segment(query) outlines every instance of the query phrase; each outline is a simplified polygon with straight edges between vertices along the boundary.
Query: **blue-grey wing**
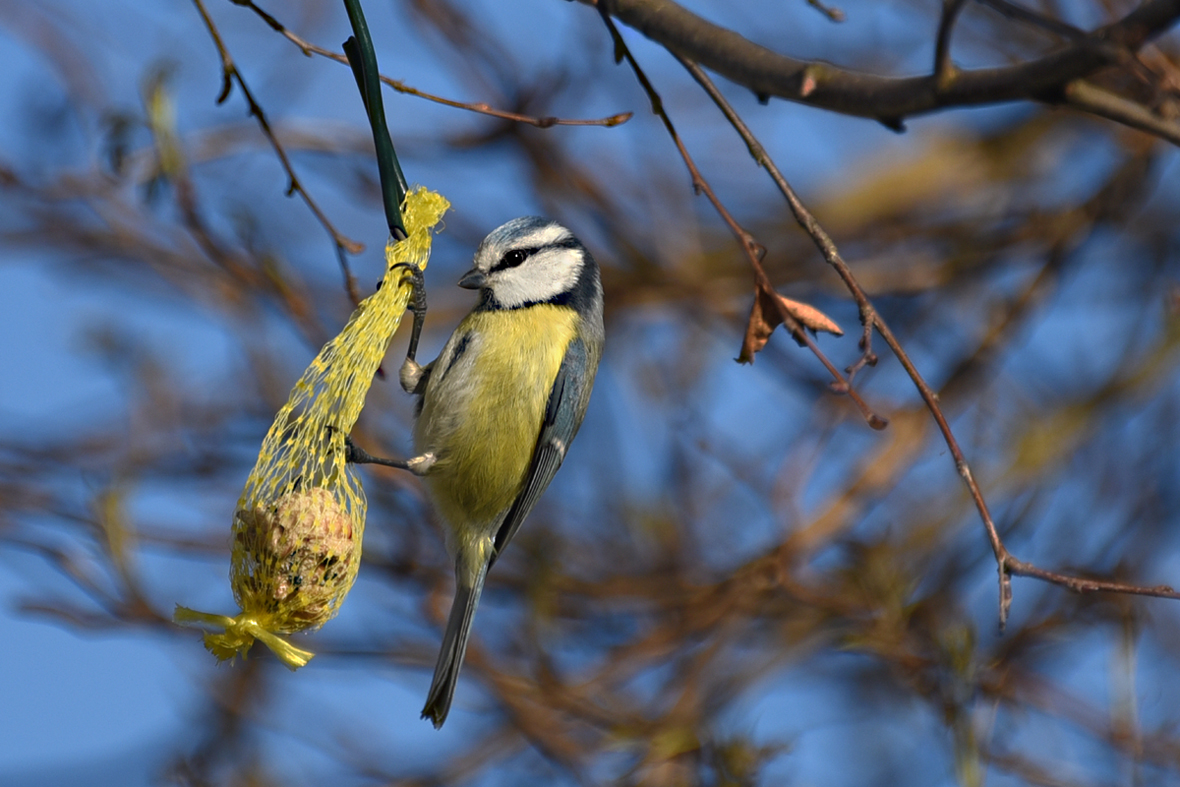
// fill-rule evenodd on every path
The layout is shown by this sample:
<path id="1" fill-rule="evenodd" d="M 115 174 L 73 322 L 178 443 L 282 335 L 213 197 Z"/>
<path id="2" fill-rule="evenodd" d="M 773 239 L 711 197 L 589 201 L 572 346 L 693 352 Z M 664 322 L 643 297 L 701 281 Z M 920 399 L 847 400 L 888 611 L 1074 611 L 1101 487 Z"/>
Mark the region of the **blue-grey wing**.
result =
<path id="1" fill-rule="evenodd" d="M 551 390 L 533 457 L 524 486 L 502 523 L 496 535 L 490 566 L 514 536 L 553 478 L 580 426 L 590 398 L 590 392 L 597 369 L 597 357 L 592 357 L 583 339 L 575 338 L 568 348 Z"/>

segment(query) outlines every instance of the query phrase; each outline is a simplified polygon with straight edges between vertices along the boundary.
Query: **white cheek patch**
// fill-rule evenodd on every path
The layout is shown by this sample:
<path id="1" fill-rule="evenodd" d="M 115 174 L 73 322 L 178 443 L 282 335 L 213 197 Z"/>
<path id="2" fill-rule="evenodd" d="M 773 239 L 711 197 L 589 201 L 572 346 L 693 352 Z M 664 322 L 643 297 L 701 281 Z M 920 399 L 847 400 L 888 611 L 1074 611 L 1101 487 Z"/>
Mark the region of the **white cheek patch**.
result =
<path id="1" fill-rule="evenodd" d="M 545 302 L 572 289 L 576 282 L 583 263 L 582 251 L 575 249 L 558 247 L 541 251 L 529 257 L 522 265 L 493 273 L 489 278 L 489 286 L 499 303 L 506 308 L 514 308 L 529 303 Z M 557 227 L 565 236 L 569 234 L 563 228 Z"/>

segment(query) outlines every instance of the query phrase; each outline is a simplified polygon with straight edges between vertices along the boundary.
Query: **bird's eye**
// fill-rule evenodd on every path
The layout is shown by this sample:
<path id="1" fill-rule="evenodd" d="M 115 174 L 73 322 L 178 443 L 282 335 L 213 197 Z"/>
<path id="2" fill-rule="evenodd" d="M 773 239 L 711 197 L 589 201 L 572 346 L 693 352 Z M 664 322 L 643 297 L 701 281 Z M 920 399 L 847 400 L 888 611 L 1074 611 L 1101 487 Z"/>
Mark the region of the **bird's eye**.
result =
<path id="1" fill-rule="evenodd" d="M 519 249 L 508 251 L 504 256 L 503 261 L 503 267 L 515 267 L 520 265 L 526 260 L 527 256 L 526 252 Z"/>

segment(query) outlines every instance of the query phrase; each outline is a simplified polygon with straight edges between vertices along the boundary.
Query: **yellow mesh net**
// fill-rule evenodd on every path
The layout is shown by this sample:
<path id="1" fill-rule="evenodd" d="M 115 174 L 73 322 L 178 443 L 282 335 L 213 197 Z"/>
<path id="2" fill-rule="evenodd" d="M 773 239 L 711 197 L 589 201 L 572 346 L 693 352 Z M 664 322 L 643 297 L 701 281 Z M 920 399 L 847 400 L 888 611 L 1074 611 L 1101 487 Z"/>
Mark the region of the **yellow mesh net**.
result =
<path id="1" fill-rule="evenodd" d="M 407 263 L 423 270 L 429 257 L 433 232 L 450 203 L 440 195 L 420 187 L 408 194 L 402 212 L 408 238 L 386 246 L 387 271 L 376 293 L 361 302 L 340 334 L 325 345 L 300 378 L 266 435 L 255 466 L 247 480 L 234 515 L 230 579 L 241 614 L 234 617 L 199 612 L 177 605 L 174 622 L 205 627 L 204 646 L 222 661 L 246 653 L 257 638 L 293 670 L 306 664 L 314 654 L 295 647 L 278 635 L 317 628 L 335 615 L 354 582 L 359 568 L 367 501 L 358 475 L 346 461 L 345 440 L 359 417 L 369 387 L 413 293 Z"/>

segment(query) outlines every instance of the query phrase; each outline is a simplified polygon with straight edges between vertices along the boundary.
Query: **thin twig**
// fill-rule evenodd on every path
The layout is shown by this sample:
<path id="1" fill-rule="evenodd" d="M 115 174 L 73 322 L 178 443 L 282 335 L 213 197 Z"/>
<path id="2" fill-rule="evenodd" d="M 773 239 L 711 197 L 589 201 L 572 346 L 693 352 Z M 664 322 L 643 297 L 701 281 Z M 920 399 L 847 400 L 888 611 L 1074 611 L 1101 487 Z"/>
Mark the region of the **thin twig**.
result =
<path id="1" fill-rule="evenodd" d="M 1077 593 L 1098 592 L 1108 592 L 1174 599 L 1180 599 L 1180 593 L 1169 585 L 1142 586 L 1106 580 L 1101 580 L 1072 576 L 1043 569 L 1031 563 L 1019 560 L 1009 554 L 1006 558 L 1006 569 L 1010 574 L 1029 577 L 1064 586 Z"/>
<path id="2" fill-rule="evenodd" d="M 447 106 L 542 128 L 561 125 L 572 126 L 600 126 L 611 127 L 619 125 L 630 119 L 634 113 L 625 112 L 598 119 L 566 119 L 549 116 L 536 117 L 500 110 L 482 102 L 470 103 L 457 101 L 428 93 L 407 85 L 401 81 L 382 75 L 379 79 L 397 92 L 418 97 Z M 344 54 L 320 47 L 307 41 L 293 32 L 274 17 L 259 7 L 251 0 L 229 0 L 234 4 L 251 9 L 272 28 L 293 43 L 308 57 L 316 55 L 347 65 L 349 61 Z"/>
<path id="3" fill-rule="evenodd" d="M 845 14 L 841 9 L 824 4 L 821 0 L 806 0 L 807 4 L 818 11 L 831 21 L 837 23 L 845 21 Z"/>
<path id="4" fill-rule="evenodd" d="M 1033 27 L 1037 27 L 1064 38 L 1075 41 L 1085 38 L 1086 32 L 1079 28 L 1057 19 L 1020 6 L 1007 0 L 976 0 L 981 4 L 1012 20 L 1023 22 Z"/>
<path id="5" fill-rule="evenodd" d="M 1095 86 L 1083 80 L 1075 80 L 1064 87 L 1064 102 L 1067 106 L 1129 126 L 1159 137 L 1180 146 L 1180 124 L 1156 114 L 1147 107 Z"/>
<path id="6" fill-rule="evenodd" d="M 600 4 L 599 12 L 613 39 L 616 49 L 616 59 L 626 59 L 649 98 L 653 112 L 659 116 L 689 170 L 694 190 L 705 195 L 739 241 L 753 269 L 757 290 L 773 293 L 774 289 L 761 263 L 765 250 L 748 231 L 743 228 L 721 202 L 701 173 L 683 143 L 662 104 L 662 100 L 629 50 L 605 9 Z M 780 300 L 775 298 L 776 307 L 783 322 L 795 340 L 809 349 L 822 363 L 834 379 L 832 387 L 835 392 L 847 395 L 856 405 L 868 423 L 875 429 L 885 428 L 888 420 L 876 414 L 855 390 L 841 372 L 827 357 Z"/>
<path id="7" fill-rule="evenodd" d="M 191 178 L 175 123 L 175 115 L 167 88 L 165 72 L 159 71 L 146 82 L 144 92 L 147 126 L 152 135 L 160 176 L 168 179 L 174 185 L 176 200 L 184 223 L 193 239 L 209 259 L 235 278 L 248 280 L 253 272 L 218 242 L 201 215 L 194 183 Z"/>
<path id="8" fill-rule="evenodd" d="M 742 137 L 755 161 L 767 171 L 785 198 L 796 220 L 813 240 L 825 260 L 833 267 L 853 296 L 859 308 L 862 325 L 866 328 L 860 344 L 863 356 L 847 370 L 852 374 L 866 365 L 873 366 L 878 362 L 871 343 L 872 336 L 871 328 L 876 318 L 876 310 L 842 258 L 835 244 L 803 204 L 755 136 L 699 65 L 677 55 L 677 59 L 703 88 Z"/>
<path id="9" fill-rule="evenodd" d="M 354 305 L 359 303 L 355 280 L 348 267 L 344 251 L 356 255 L 365 249 L 364 245 L 347 237 L 335 227 L 304 187 L 295 172 L 287 154 L 271 127 L 263 109 L 257 102 L 224 43 L 219 31 L 207 11 L 202 0 L 193 0 L 218 51 L 221 60 L 223 81 L 222 88 L 217 98 L 217 103 L 221 104 L 227 99 L 235 81 L 248 104 L 249 113 L 256 118 L 261 129 L 273 148 L 289 180 L 287 195 L 298 193 L 319 222 L 330 235 L 336 247 L 349 296 Z"/>
<path id="10" fill-rule="evenodd" d="M 953 78 L 956 70 L 950 56 L 950 43 L 954 25 L 966 0 L 944 0 L 936 40 L 935 56 L 933 72 L 936 85 L 940 88 L 946 87 Z"/>
<path id="11" fill-rule="evenodd" d="M 981 4 L 1012 20 L 1021 22 L 1074 42 L 1081 41 L 1087 37 L 1086 31 L 1053 17 L 1028 9 L 1006 0 L 975 0 Z M 1161 78 L 1155 69 L 1144 60 L 1142 51 L 1137 51 L 1127 65 L 1145 84 L 1156 86 L 1156 81 Z M 1115 122 L 1124 122 L 1121 117 L 1114 117 Z M 1076 108 L 1088 111 L 1083 105 Z M 1105 116 L 1101 111 L 1094 114 Z"/>
<path id="12" fill-rule="evenodd" d="M 1079 593 L 1101 591 L 1180 599 L 1180 594 L 1168 586 L 1145 587 L 1116 582 L 1083 578 L 1046 570 L 1012 556 L 1003 543 L 982 493 L 940 406 L 938 396 L 926 382 L 887 324 L 876 310 L 840 255 L 834 243 L 802 203 L 757 139 L 698 64 L 676 56 L 718 106 L 745 142 L 752 156 L 770 175 L 783 194 L 800 226 L 808 233 L 827 262 L 834 268 L 857 303 L 866 332 L 862 342 L 862 351 L 867 354 L 852 369 L 867 362 L 866 357 L 871 351 L 871 332 L 874 328 L 887 343 L 910 377 L 937 424 L 982 521 L 997 563 L 1000 595 L 999 617 L 1001 629 L 1006 623 L 1012 598 L 1011 575 L 1025 576 L 1060 585 Z"/>

